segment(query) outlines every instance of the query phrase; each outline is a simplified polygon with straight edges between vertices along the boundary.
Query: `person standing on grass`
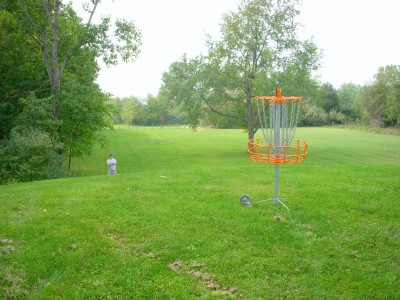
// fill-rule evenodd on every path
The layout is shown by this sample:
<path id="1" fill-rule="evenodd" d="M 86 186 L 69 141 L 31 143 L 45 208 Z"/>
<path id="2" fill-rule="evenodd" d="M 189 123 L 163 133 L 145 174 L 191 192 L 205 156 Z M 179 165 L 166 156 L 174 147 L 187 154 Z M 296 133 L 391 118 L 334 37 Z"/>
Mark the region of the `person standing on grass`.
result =
<path id="1" fill-rule="evenodd" d="M 108 174 L 116 174 L 116 166 L 117 162 L 115 158 L 114 159 L 112 154 L 110 154 L 109 157 L 108 161 L 107 159 L 108 170 Z"/>

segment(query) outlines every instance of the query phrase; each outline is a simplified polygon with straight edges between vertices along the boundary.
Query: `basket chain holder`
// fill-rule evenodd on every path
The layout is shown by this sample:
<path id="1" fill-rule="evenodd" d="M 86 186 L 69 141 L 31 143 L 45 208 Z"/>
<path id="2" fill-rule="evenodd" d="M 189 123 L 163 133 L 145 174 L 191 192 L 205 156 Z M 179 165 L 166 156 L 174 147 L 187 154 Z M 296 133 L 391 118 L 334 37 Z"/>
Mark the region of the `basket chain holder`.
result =
<path id="1" fill-rule="evenodd" d="M 254 98 L 256 102 L 263 138 L 251 139 L 248 142 L 248 152 L 251 159 L 257 162 L 275 165 L 274 174 L 274 198 L 265 200 L 258 201 L 258 203 L 272 200 L 276 204 L 281 204 L 288 210 L 290 209 L 281 201 L 287 198 L 278 198 L 279 180 L 279 165 L 284 164 L 294 164 L 302 162 L 306 158 L 308 146 L 307 141 L 301 140 L 294 140 L 294 136 L 297 126 L 300 110 L 301 97 L 283 97 L 280 89 L 276 88 L 275 96 L 258 96 Z M 240 197 L 240 202 L 244 205 L 253 205 L 249 196 L 245 194 Z"/>

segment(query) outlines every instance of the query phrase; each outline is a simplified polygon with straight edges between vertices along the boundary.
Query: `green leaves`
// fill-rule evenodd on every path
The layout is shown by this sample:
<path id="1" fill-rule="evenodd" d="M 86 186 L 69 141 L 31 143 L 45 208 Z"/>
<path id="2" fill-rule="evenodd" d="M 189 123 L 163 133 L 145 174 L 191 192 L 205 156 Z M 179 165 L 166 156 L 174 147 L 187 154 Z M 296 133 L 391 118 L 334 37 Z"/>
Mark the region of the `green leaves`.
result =
<path id="1" fill-rule="evenodd" d="M 110 108 L 107 103 L 108 99 L 106 95 L 102 94 L 98 87 L 92 84 L 83 84 L 78 80 L 66 78 L 64 82 L 66 88 L 62 90 L 60 99 L 63 113 L 61 118 L 62 122 L 60 137 L 68 151 L 69 158 L 80 156 L 83 154 L 89 154 L 95 142 L 101 142 L 102 140 L 98 133 L 102 128 L 111 128 L 111 124 Z"/>
<path id="2" fill-rule="evenodd" d="M 124 62 L 128 62 L 130 60 L 134 60 L 138 56 L 140 52 L 139 48 L 141 44 L 141 33 L 135 26 L 133 22 L 122 19 L 117 19 L 115 26 L 116 26 L 115 33 L 118 43 L 116 46 L 116 50 L 120 53 L 121 57 Z"/>
<path id="3" fill-rule="evenodd" d="M 20 99 L 20 103 L 22 104 L 23 110 L 16 119 L 14 131 L 23 132 L 35 129 L 44 132 L 48 133 L 51 137 L 56 138 L 57 136 L 56 128 L 60 125 L 61 121 L 55 118 L 53 112 L 53 105 L 54 97 L 52 96 L 44 98 L 39 99 L 34 93 L 31 93 L 25 98 Z"/>
<path id="4" fill-rule="evenodd" d="M 37 129 L 31 128 L 23 132 L 13 131 L 6 145 L 0 145 L 0 152 L 2 159 L 0 163 L 0 184 L 16 181 L 29 181 L 53 178 L 59 177 L 66 174 L 60 167 L 62 163 L 62 156 L 58 155 L 55 150 L 62 148 L 61 143 L 55 141 L 49 134 Z"/>
<path id="5" fill-rule="evenodd" d="M 191 127 L 195 129 L 198 126 L 201 115 L 201 99 L 203 83 L 200 78 L 201 72 L 203 66 L 200 59 L 195 59 L 189 60 L 184 55 L 180 62 L 176 62 L 170 65 L 169 71 L 163 74 L 163 84 L 161 88 L 161 94 L 171 102 L 175 106 L 182 108 L 187 114 L 187 120 Z"/>
<path id="6" fill-rule="evenodd" d="M 85 24 L 86 31 L 81 38 L 80 45 L 88 47 L 96 53 L 96 57 L 101 57 L 106 65 L 115 65 L 121 60 L 125 62 L 132 61 L 136 59 L 140 52 L 141 40 L 141 31 L 136 27 L 132 21 L 128 21 L 124 19 L 117 19 L 113 25 L 109 16 L 102 16 L 99 24 Z"/>
<path id="7" fill-rule="evenodd" d="M 400 117 L 400 65 L 390 65 L 389 66 L 381 67 L 375 76 L 375 81 L 370 86 L 366 86 L 361 89 L 356 101 L 356 108 L 362 119 L 366 124 L 370 124 L 384 126 L 394 126 L 399 125 Z"/>

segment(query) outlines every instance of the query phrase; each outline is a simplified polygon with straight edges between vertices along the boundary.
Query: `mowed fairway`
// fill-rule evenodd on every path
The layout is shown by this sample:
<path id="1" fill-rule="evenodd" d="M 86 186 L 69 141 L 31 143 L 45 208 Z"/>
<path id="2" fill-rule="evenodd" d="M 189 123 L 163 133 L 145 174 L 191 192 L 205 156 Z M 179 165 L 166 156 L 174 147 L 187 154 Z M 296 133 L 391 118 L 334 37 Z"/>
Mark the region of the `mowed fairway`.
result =
<path id="1" fill-rule="evenodd" d="M 73 160 L 72 167 L 82 177 L 0 186 L 0 298 L 5 299 L 325 299 L 400 299 L 400 136 L 375 134 L 354 130 L 334 128 L 298 128 L 295 138 L 308 139 L 310 146 L 306 161 L 298 165 L 280 166 L 279 195 L 285 198 L 290 211 L 272 202 L 254 203 L 253 207 L 243 207 L 238 200 L 242 194 L 248 194 L 254 202 L 273 197 L 274 166 L 252 162 L 246 154 L 247 134 L 239 130 L 201 130 L 194 132 L 186 128 L 155 128 L 121 128 L 105 132 L 110 143 L 106 148 L 96 149 L 92 156 Z M 110 151 L 118 161 L 118 175 L 108 177 L 105 164 Z"/>

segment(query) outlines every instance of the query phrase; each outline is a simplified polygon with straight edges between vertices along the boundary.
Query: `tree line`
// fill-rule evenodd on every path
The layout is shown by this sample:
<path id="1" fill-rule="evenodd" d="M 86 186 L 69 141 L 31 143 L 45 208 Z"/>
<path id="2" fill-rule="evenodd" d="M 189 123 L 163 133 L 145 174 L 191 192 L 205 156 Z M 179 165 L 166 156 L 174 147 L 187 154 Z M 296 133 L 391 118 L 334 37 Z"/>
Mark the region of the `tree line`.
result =
<path id="1" fill-rule="evenodd" d="M 184 53 L 180 60 L 172 62 L 162 77 L 162 84 L 157 95 L 148 95 L 144 100 L 136 97 L 118 98 L 103 92 L 96 82 L 99 70 L 98 60 L 102 59 L 107 66 L 122 61 L 134 60 L 140 52 L 141 32 L 131 21 L 119 20 L 114 21 L 108 16 L 102 16 L 96 24 L 93 20 L 100 0 L 90 0 L 83 6 L 87 19 L 78 16 L 71 3 L 60 0 L 0 0 L 0 183 L 59 177 L 67 174 L 73 157 L 89 154 L 95 143 L 104 143 L 101 131 L 116 124 L 151 126 L 174 124 L 186 124 L 195 129 L 201 124 L 224 128 L 244 128 L 251 139 L 259 128 L 254 96 L 273 95 L 276 85 L 280 87 L 285 94 L 304 97 L 299 124 L 303 126 L 315 126 L 356 122 L 366 125 L 400 126 L 400 66 L 382 66 L 377 72 L 371 83 L 362 87 L 349 82 L 337 89 L 328 83 L 320 83 L 316 74 L 320 67 L 322 53 L 312 40 L 301 40 L 297 37 L 301 0 L 242 0 L 235 11 L 228 12 L 223 16 L 220 29 L 221 37 L 215 40 L 207 38 L 207 53 L 189 59 Z"/>
<path id="2" fill-rule="evenodd" d="M 348 83 L 342 84 L 338 89 L 329 83 L 318 84 L 317 80 L 307 96 L 295 92 L 295 95 L 304 97 L 299 118 L 299 126 L 323 126 L 328 125 L 351 124 L 366 126 L 393 127 L 399 127 L 400 123 L 400 65 L 389 65 L 378 69 L 371 83 L 363 85 Z M 191 111 L 180 103 L 176 104 L 161 93 L 156 96 L 149 95 L 146 99 L 140 99 L 136 97 L 114 98 L 110 101 L 114 107 L 114 124 L 121 124 L 141 126 L 186 125 L 196 128 L 199 124 L 219 128 L 241 128 L 246 129 L 246 122 L 241 122 L 236 118 L 228 117 L 229 107 L 226 107 L 225 115 L 213 112 L 206 104 L 202 106 L 197 119 L 193 120 L 190 115 Z M 275 95 L 272 88 L 267 95 Z"/>

